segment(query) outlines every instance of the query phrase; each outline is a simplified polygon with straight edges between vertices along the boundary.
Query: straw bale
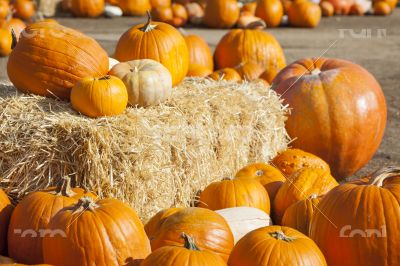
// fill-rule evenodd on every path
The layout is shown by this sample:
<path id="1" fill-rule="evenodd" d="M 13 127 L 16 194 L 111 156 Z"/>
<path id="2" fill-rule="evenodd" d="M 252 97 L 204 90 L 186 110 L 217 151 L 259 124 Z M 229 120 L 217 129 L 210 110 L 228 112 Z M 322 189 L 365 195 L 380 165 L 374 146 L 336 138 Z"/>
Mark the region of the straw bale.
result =
<path id="1" fill-rule="evenodd" d="M 0 86 L 0 168 L 1 184 L 16 200 L 28 192 L 34 191 L 57 183 L 62 176 L 70 175 L 76 184 L 94 191 L 101 197 L 117 197 L 133 206 L 144 221 L 161 209 L 173 206 L 187 206 L 193 202 L 196 192 L 211 182 L 234 174 L 236 170 L 251 162 L 266 161 L 288 146 L 288 138 L 284 126 L 287 111 L 276 94 L 261 83 L 250 83 L 240 84 L 223 81 L 217 82 L 211 80 L 190 78 L 174 89 L 172 98 L 164 104 L 148 108 L 130 108 L 122 115 L 110 118 L 90 119 L 73 111 L 69 103 L 42 97 L 18 93 L 12 85 L 3 82 Z"/>

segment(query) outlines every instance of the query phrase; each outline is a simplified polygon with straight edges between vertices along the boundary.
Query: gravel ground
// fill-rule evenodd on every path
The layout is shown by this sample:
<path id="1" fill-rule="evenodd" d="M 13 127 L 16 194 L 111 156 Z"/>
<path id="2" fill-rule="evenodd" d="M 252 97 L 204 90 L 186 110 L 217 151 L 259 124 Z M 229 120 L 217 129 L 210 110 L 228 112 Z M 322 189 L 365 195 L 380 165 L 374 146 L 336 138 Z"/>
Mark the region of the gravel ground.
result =
<path id="1" fill-rule="evenodd" d="M 363 17 L 342 17 L 324 18 L 317 29 L 299 29 L 283 27 L 275 29 L 268 29 L 280 42 L 285 52 L 288 63 L 304 57 L 317 57 L 323 55 L 327 57 L 333 57 L 346 59 L 362 65 L 374 75 L 380 83 L 385 93 L 388 106 L 388 123 L 384 139 L 378 151 L 371 162 L 356 174 L 361 175 L 371 171 L 382 165 L 400 165 L 400 141 L 395 139 L 400 133 L 400 27 L 400 9 L 398 8 L 390 17 L 367 16 Z M 143 21 L 143 18 L 92 19 L 58 18 L 59 22 L 64 25 L 78 29 L 98 40 L 111 56 L 114 52 L 114 48 L 121 34 L 131 26 Z M 213 49 L 222 36 L 226 33 L 226 30 L 215 30 L 188 28 L 187 32 L 197 34 L 205 38 Z M 7 58 L 0 58 L 0 79 L 7 79 L 6 66 Z"/>

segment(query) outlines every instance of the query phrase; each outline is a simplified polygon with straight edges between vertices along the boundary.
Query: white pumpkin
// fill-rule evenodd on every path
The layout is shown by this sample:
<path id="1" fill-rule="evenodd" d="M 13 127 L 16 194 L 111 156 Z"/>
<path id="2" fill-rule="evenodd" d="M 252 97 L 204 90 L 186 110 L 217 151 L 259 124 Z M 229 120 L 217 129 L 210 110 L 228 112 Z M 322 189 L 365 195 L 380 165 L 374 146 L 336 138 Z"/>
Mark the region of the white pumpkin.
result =
<path id="1" fill-rule="evenodd" d="M 109 71 L 116 65 L 120 63 L 119 61 L 113 58 L 109 57 Z"/>
<path id="2" fill-rule="evenodd" d="M 121 17 L 123 14 L 123 12 L 121 8 L 117 6 L 108 5 L 108 3 L 105 7 L 104 12 L 105 16 L 110 17 Z"/>
<path id="3" fill-rule="evenodd" d="M 234 237 L 235 244 L 245 235 L 250 232 L 256 229 L 263 227 L 272 225 L 272 221 L 268 214 L 261 210 L 256 208 L 248 207 L 236 207 L 232 208 L 217 210 L 215 211 L 223 217 L 229 225 Z"/>
<path id="4" fill-rule="evenodd" d="M 129 98 L 128 100 L 130 105 L 144 107 L 157 104 L 163 102 L 169 98 L 172 92 L 172 78 L 168 69 L 158 62 L 150 59 L 144 59 L 140 60 L 135 60 L 117 64 L 110 70 L 109 74 L 117 77 L 121 79 L 127 87 Z"/>

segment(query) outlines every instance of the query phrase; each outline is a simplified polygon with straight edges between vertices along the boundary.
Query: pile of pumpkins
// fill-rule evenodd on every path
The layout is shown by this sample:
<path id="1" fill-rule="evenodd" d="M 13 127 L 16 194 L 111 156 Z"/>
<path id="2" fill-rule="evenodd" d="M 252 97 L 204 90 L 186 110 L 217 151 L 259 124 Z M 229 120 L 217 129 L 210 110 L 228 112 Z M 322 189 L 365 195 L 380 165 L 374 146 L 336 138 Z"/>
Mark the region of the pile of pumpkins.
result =
<path id="1" fill-rule="evenodd" d="M 362 16 L 367 13 L 377 15 L 383 15 L 383 16 L 391 14 L 397 4 L 397 0 L 375 0 L 371 1 L 361 0 L 322 0 L 319 4 L 321 8 L 323 16 L 344 15 L 353 15 Z"/>
<path id="2" fill-rule="evenodd" d="M 398 265 L 400 261 L 398 254 L 398 228 L 400 224 L 400 167 L 383 168 L 368 176 L 351 182 L 339 184 L 331 174 L 329 165 L 317 156 L 297 149 L 289 149 L 277 155 L 269 164 L 261 163 L 251 164 L 238 171 L 233 178 L 228 178 L 209 184 L 198 196 L 197 207 L 175 207 L 159 211 L 144 226 L 133 208 L 115 199 L 98 199 L 95 193 L 71 186 L 71 178 L 63 177 L 56 186 L 28 194 L 14 207 L 4 192 L 0 188 L 0 256 L 0 264 L 10 265 L 14 263 L 60 265 L 132 265 L 157 266 L 178 265 L 207 266 L 221 265 L 246 266 L 277 264 L 290 265 Z"/>

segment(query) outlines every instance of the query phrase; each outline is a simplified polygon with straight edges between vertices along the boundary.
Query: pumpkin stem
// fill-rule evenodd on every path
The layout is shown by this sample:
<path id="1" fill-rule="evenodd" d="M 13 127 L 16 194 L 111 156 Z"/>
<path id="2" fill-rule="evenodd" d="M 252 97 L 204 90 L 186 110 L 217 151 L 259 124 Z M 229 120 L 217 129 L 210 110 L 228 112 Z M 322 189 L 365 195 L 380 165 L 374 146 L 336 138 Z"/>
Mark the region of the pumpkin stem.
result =
<path id="1" fill-rule="evenodd" d="M 12 51 L 16 46 L 18 41 L 17 38 L 17 37 L 14 30 L 12 28 L 11 30 L 12 42 L 11 47 Z"/>
<path id="2" fill-rule="evenodd" d="M 61 182 L 57 185 L 56 190 L 56 194 L 59 195 L 68 197 L 72 197 L 77 194 L 71 190 L 71 178 L 67 176 L 66 176 L 64 177 L 63 177 Z"/>
<path id="3" fill-rule="evenodd" d="M 315 193 L 314 193 L 310 195 L 309 198 L 310 199 L 314 199 L 318 198 L 318 195 Z"/>
<path id="4" fill-rule="evenodd" d="M 81 209 L 93 211 L 97 208 L 98 208 L 98 206 L 91 197 L 87 196 L 83 196 L 85 197 L 80 198 L 77 204 L 76 204 L 74 209 Z"/>
<path id="5" fill-rule="evenodd" d="M 109 75 L 105 75 L 107 76 L 104 76 L 98 79 L 99 80 L 110 80 L 111 78 L 111 76 Z"/>
<path id="6" fill-rule="evenodd" d="M 370 184 L 375 186 L 382 187 L 385 180 L 388 178 L 395 176 L 400 176 L 400 167 L 394 166 L 390 166 L 388 167 L 384 167 L 380 169 L 379 169 L 371 175 Z"/>
<path id="7" fill-rule="evenodd" d="M 183 238 L 185 242 L 184 245 L 185 248 L 191 250 L 195 250 L 200 251 L 200 250 L 196 245 L 193 238 L 188 235 L 187 234 L 183 232 L 182 234 L 181 232 L 181 238 Z"/>
<path id="8" fill-rule="evenodd" d="M 311 75 L 319 75 L 321 72 L 321 70 L 317 68 L 316 68 L 311 71 Z"/>
<path id="9" fill-rule="evenodd" d="M 273 232 L 269 233 L 272 237 L 278 240 L 281 240 L 287 242 L 292 242 L 295 238 L 287 236 L 281 231 L 275 231 L 277 232 Z"/>
<path id="10" fill-rule="evenodd" d="M 153 25 L 151 24 L 152 20 L 151 16 L 150 11 L 145 12 L 147 13 L 147 21 L 143 27 L 139 29 L 142 31 L 147 32 L 151 31 L 155 29 L 157 25 Z"/>
<path id="11" fill-rule="evenodd" d="M 245 29 L 264 29 L 268 26 L 267 25 L 264 20 L 260 19 L 261 20 L 254 21 L 250 23 L 247 25 L 246 25 Z"/>

